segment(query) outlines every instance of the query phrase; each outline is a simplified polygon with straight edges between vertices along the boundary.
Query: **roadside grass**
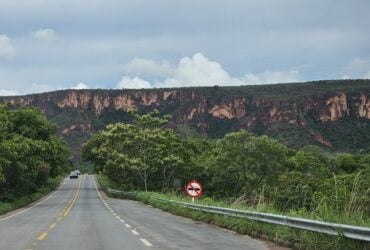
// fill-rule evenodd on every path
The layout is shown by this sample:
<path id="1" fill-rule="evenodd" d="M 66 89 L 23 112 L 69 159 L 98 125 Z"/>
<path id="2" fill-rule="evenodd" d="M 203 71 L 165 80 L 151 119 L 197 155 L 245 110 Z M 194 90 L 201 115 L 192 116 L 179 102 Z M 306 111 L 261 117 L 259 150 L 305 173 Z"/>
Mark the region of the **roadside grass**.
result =
<path id="1" fill-rule="evenodd" d="M 20 197 L 15 200 L 11 202 L 1 202 L 0 200 L 0 215 L 1 215 L 25 206 L 29 204 L 38 200 L 49 193 L 57 187 L 61 182 L 64 178 L 66 176 L 59 176 L 54 178 L 50 178 L 47 184 L 36 192 L 25 196 Z"/>
<path id="2" fill-rule="evenodd" d="M 272 241 L 281 245 L 291 247 L 295 249 L 340 250 L 356 249 L 361 250 L 370 250 L 370 243 L 354 240 L 339 236 L 333 236 L 277 225 L 270 224 L 242 218 L 237 218 L 198 211 L 158 201 L 157 199 L 160 198 L 177 201 L 190 202 L 190 198 L 174 193 L 139 192 L 135 195 L 120 197 L 116 195 L 112 195 L 107 192 L 107 188 L 119 189 L 119 187 L 112 185 L 107 176 L 97 177 L 100 186 L 107 195 L 117 198 L 123 198 L 135 200 L 145 203 L 176 215 L 186 217 L 206 223 L 229 229 L 241 234 L 246 234 L 254 237 Z M 356 218 L 356 215 L 349 217 L 337 214 L 333 211 L 323 207 L 313 213 L 305 211 L 291 211 L 283 215 L 333 222 L 363 226 L 369 227 L 370 223 L 369 219 L 360 218 Z M 253 211 L 281 214 L 283 214 L 267 204 L 263 204 L 257 208 L 252 208 L 241 205 L 234 205 L 228 204 L 222 201 L 215 201 L 208 197 L 196 200 L 197 204 L 217 206 Z"/>

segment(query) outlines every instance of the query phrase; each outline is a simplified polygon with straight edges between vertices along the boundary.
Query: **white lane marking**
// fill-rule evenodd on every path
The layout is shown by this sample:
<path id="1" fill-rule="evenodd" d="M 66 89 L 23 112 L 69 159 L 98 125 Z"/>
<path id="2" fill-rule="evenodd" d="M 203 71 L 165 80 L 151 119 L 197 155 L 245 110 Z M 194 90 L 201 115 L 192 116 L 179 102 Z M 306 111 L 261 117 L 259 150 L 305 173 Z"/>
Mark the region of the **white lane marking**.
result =
<path id="1" fill-rule="evenodd" d="M 152 245 L 150 242 L 143 238 L 141 239 L 140 239 L 144 244 L 145 245 L 148 247 L 151 247 Z"/>
<path id="2" fill-rule="evenodd" d="M 30 207 L 20 211 L 11 215 L 0 219 L 0 221 L 4 221 L 18 215 L 23 213 L 37 206 L 38 205 L 43 203 L 48 200 L 56 194 L 66 182 L 67 180 L 67 178 L 65 178 L 65 179 L 61 186 L 51 194 L 49 196 L 33 205 L 33 206 Z"/>
<path id="3" fill-rule="evenodd" d="M 125 221 L 118 216 L 107 204 L 100 196 L 100 194 L 97 188 L 97 186 L 94 178 L 93 177 L 93 182 L 96 190 L 100 198 L 105 205 L 109 210 L 121 223 L 125 223 Z M 145 246 L 150 247 L 153 245 L 150 242 L 143 238 L 144 239 L 140 239 L 144 244 Z M 140 235 L 135 229 L 130 231 L 132 232 L 132 233 L 137 236 Z M 130 225 L 126 223 L 125 225 L 127 228 L 131 228 L 131 225 Z"/>

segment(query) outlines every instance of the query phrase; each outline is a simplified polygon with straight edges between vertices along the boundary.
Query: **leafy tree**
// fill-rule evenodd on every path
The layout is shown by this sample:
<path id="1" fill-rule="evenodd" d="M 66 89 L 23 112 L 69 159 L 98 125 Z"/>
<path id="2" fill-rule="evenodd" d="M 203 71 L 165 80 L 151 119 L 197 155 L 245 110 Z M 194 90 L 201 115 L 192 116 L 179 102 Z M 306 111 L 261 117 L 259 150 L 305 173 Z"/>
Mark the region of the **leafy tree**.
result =
<path id="1" fill-rule="evenodd" d="M 84 145 L 83 150 L 83 157 L 87 160 L 93 161 L 95 165 L 100 164 L 107 175 L 118 184 L 131 183 L 131 185 L 125 185 L 131 187 L 136 185 L 141 186 L 147 191 L 150 189 L 168 188 L 175 177 L 176 173 L 180 171 L 183 166 L 182 151 L 182 142 L 172 130 L 161 128 L 168 120 L 164 117 L 159 117 L 159 113 L 157 110 L 142 116 L 133 111 L 130 113 L 133 118 L 132 124 L 126 124 L 120 123 L 107 126 L 107 130 L 95 137 Z M 135 178 L 132 177 L 132 173 L 135 173 Z"/>
<path id="2" fill-rule="evenodd" d="M 227 134 L 224 139 L 218 140 L 213 151 L 209 156 L 208 164 L 209 164 L 208 170 L 211 172 L 211 187 L 218 195 L 225 196 L 231 195 L 237 197 L 241 195 L 250 179 L 249 180 L 250 174 L 249 155 L 250 153 L 248 145 L 251 138 L 251 135 L 244 131 Z"/>
<path id="3" fill-rule="evenodd" d="M 0 105 L 0 200 L 11 200 L 19 196 L 34 192 L 48 181 L 48 177 L 54 177 L 69 170 L 68 152 L 63 142 L 57 138 L 55 125 L 49 123 L 43 114 L 37 108 L 21 108 L 12 110 Z"/>
<path id="4" fill-rule="evenodd" d="M 346 173 L 353 173 L 358 171 L 364 168 L 365 167 L 363 161 L 362 157 L 358 155 L 355 155 L 347 153 L 341 153 L 339 155 L 336 163 L 339 169 L 340 170 Z"/>
<path id="5" fill-rule="evenodd" d="M 260 137 L 256 137 L 244 131 L 240 131 L 228 134 L 222 139 L 218 140 L 211 153 L 208 154 L 208 170 L 210 174 L 211 183 L 210 187 L 217 195 L 224 196 L 232 196 L 248 202 L 253 202 L 256 196 L 263 192 L 264 186 L 272 187 L 278 177 L 278 175 L 286 170 L 288 149 L 276 141 L 264 136 Z"/>
<path id="6" fill-rule="evenodd" d="M 331 178 L 332 174 L 330 168 L 330 160 L 316 148 L 312 147 L 308 147 L 296 152 L 289 160 L 289 171 L 281 174 L 278 179 L 279 192 L 276 193 L 276 198 L 275 202 L 277 207 L 282 210 L 303 208 L 310 209 L 315 206 L 314 195 L 319 189 L 320 182 L 317 180 Z"/>

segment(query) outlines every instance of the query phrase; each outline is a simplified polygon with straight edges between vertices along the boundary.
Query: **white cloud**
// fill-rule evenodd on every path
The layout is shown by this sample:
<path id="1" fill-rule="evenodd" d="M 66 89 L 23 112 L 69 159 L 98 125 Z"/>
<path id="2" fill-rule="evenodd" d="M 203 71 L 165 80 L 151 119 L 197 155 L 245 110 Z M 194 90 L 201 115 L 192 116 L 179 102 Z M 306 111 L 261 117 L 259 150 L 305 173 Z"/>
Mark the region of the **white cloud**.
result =
<path id="1" fill-rule="evenodd" d="M 41 29 L 36 31 L 31 34 L 32 37 L 38 40 L 45 41 L 52 41 L 56 39 L 57 37 L 57 33 L 52 29 Z"/>
<path id="2" fill-rule="evenodd" d="M 168 77 L 172 75 L 174 70 L 171 66 L 168 61 L 162 61 L 158 62 L 153 60 L 140 58 L 135 58 L 128 63 L 124 66 L 124 68 L 125 74 L 130 75 L 146 77 Z"/>
<path id="3" fill-rule="evenodd" d="M 288 83 L 297 82 L 301 81 L 301 77 L 299 71 L 295 70 L 281 71 L 272 71 L 268 70 L 258 74 L 254 74 L 250 73 L 246 74 L 243 79 L 245 84 L 259 84 L 278 83 Z"/>
<path id="4" fill-rule="evenodd" d="M 18 94 L 17 92 L 8 90 L 0 89 L 0 96 L 13 96 Z"/>
<path id="5" fill-rule="evenodd" d="M 231 77 L 229 75 L 222 67 L 218 62 L 212 61 L 200 53 L 196 53 L 191 58 L 187 57 L 182 58 L 174 72 L 174 75 L 170 78 L 165 79 L 164 84 L 166 86 L 171 86 L 175 87 L 182 86 L 202 86 L 225 85 L 230 85 L 243 84 L 243 82 L 239 79 Z"/>
<path id="6" fill-rule="evenodd" d="M 366 79 L 370 79 L 370 69 L 364 77 Z"/>
<path id="7" fill-rule="evenodd" d="M 250 73 L 246 74 L 242 77 L 236 77 L 230 76 L 228 72 L 225 71 L 220 63 L 209 59 L 201 53 L 197 53 L 190 57 L 183 57 L 179 62 L 177 66 L 173 67 L 168 63 L 156 62 L 152 60 L 142 59 L 134 59 L 128 64 L 130 69 L 129 72 L 138 74 L 134 77 L 132 77 L 125 75 L 117 86 L 117 88 L 141 88 L 162 87 L 175 87 L 198 86 L 231 85 L 263 84 L 272 83 L 281 83 L 302 81 L 301 80 L 300 72 L 296 70 L 280 71 L 274 71 L 268 70 L 261 73 L 255 74 Z M 151 76 L 155 78 L 158 77 L 163 79 L 163 81 L 152 83 L 140 77 L 142 75 Z M 166 78 L 163 76 L 171 73 L 171 75 Z M 156 75 L 156 70 L 158 70 L 158 74 Z M 139 67 L 143 65 L 143 69 Z"/>
<path id="8" fill-rule="evenodd" d="M 85 84 L 81 82 L 79 83 L 75 86 L 70 88 L 73 89 L 87 89 L 90 87 Z"/>
<path id="9" fill-rule="evenodd" d="M 10 57 L 14 55 L 16 51 L 15 47 L 13 46 L 12 41 L 9 37 L 3 34 L 0 34 L 0 58 L 3 57 Z"/>
<path id="10" fill-rule="evenodd" d="M 148 88 L 152 88 L 152 86 L 149 82 L 137 77 L 132 78 L 127 76 L 123 76 L 122 80 L 117 84 L 117 88 L 123 89 L 121 88 L 128 89 L 133 89 Z"/>

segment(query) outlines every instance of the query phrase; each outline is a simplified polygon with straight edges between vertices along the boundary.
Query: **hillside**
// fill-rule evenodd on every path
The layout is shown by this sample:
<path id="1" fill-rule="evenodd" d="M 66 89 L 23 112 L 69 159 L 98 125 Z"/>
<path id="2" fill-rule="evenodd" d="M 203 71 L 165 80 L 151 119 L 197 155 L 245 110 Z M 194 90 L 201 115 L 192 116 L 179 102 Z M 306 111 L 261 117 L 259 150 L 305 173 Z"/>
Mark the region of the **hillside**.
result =
<path id="1" fill-rule="evenodd" d="M 75 157 L 79 158 L 79 147 L 88 138 L 90 134 L 103 128 L 109 123 L 129 121 L 127 110 L 135 108 L 141 113 L 158 108 L 161 113 L 172 115 L 170 126 L 185 135 L 204 134 L 215 138 L 222 137 L 225 133 L 241 129 L 245 129 L 257 134 L 265 134 L 277 139 L 290 146 L 298 148 L 310 144 L 319 145 L 335 151 L 353 151 L 370 149 L 370 80 L 333 80 L 302 83 L 231 87 L 204 87 L 164 89 L 118 90 L 64 90 L 39 94 L 11 97 L 1 97 L 0 102 L 13 106 L 35 106 L 41 109 L 51 121 L 57 123 L 59 136 L 64 138 L 70 146 Z"/>

